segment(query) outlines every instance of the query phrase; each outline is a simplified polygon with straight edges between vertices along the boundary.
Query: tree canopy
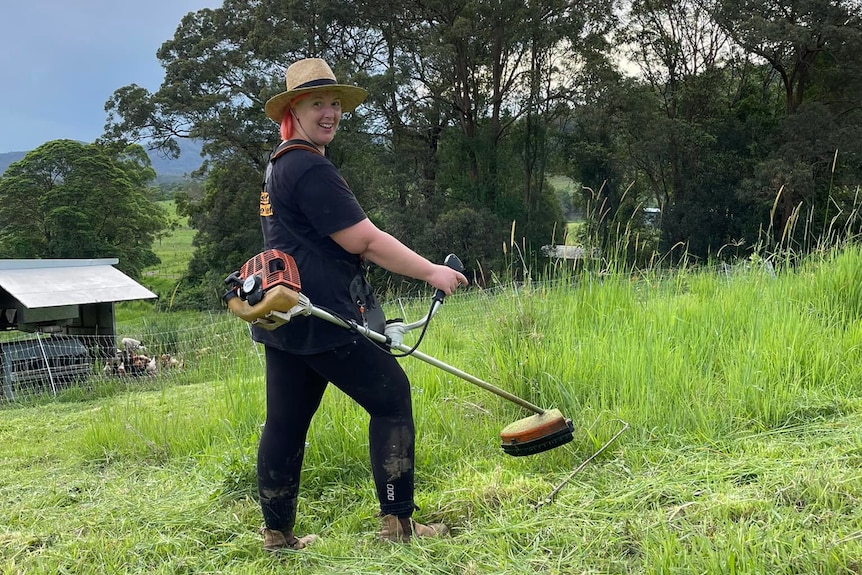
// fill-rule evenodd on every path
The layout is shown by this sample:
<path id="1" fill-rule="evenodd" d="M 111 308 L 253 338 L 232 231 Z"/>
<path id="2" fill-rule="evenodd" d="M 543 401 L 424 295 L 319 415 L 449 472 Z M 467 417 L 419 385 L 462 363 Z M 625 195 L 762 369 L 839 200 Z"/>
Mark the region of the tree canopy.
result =
<path id="1" fill-rule="evenodd" d="M 283 89 L 283 67 L 298 58 L 314 56 L 329 60 L 340 80 L 369 88 L 369 101 L 343 122 L 331 154 L 372 219 L 425 255 L 440 259 L 457 246 L 471 269 L 494 270 L 505 264 L 501 245 L 510 239 L 512 222 L 529 253 L 562 239 L 563 215 L 547 175 L 567 175 L 585 190 L 579 202 L 599 241 L 611 246 L 623 234 L 644 226 L 643 207 L 661 210 L 659 243 L 641 245 L 642 257 L 684 246 L 687 254 L 708 259 L 730 243 L 750 252 L 759 242 L 786 239 L 793 215 L 803 208 L 818 225 L 846 217 L 862 172 L 862 141 L 856 136 L 862 123 L 862 30 L 860 0 L 637 0 L 619 5 L 607 0 L 465 1 L 225 0 L 222 7 L 189 13 L 157 53 L 166 73 L 163 85 L 154 93 L 134 85 L 119 88 L 107 103 L 106 141 L 146 141 L 170 151 L 177 136 L 203 140 L 210 177 L 204 196 L 184 198 L 183 206 L 200 233 L 188 280 L 191 285 L 228 272 L 261 247 L 254 208 L 261 172 L 278 133 L 262 112 L 264 101 Z M 801 228 L 788 235 L 800 243 L 810 242 Z"/>
<path id="2" fill-rule="evenodd" d="M 42 145 L 8 168 L 0 179 L 0 258 L 96 258 L 115 257 L 119 259 L 118 268 L 136 277 L 144 267 L 158 263 L 158 259 L 152 250 L 153 239 L 167 226 L 167 214 L 149 198 L 153 190 L 149 186 L 155 177 L 145 150 L 137 145 L 121 147 L 81 143 L 69 140 L 55 140 Z"/>

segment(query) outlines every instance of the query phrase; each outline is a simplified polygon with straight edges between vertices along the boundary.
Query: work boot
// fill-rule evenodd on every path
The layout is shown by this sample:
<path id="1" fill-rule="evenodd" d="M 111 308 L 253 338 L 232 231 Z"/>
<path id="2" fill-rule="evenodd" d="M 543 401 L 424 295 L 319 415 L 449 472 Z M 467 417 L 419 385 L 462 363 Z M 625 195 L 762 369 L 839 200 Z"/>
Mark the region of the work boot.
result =
<path id="1" fill-rule="evenodd" d="M 448 534 L 449 530 L 447 526 L 441 523 L 437 523 L 425 525 L 416 522 L 410 517 L 400 518 L 394 515 L 384 515 L 381 519 L 382 525 L 379 537 L 380 541 L 387 541 L 409 543 L 412 537 L 440 537 Z"/>
<path id="2" fill-rule="evenodd" d="M 271 552 L 275 552 L 282 549 L 295 550 L 302 549 L 320 539 L 316 534 L 311 534 L 298 538 L 291 532 L 285 533 L 281 531 L 262 527 L 259 532 L 264 536 L 263 550 Z"/>

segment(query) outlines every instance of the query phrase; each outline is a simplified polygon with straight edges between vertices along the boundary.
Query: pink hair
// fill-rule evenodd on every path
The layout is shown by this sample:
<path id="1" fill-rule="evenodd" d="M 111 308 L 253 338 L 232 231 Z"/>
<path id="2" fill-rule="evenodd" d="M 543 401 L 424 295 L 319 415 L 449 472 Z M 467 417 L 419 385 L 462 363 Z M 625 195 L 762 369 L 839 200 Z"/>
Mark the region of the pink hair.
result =
<path id="1" fill-rule="evenodd" d="M 286 106 L 280 125 L 280 134 L 282 141 L 290 140 L 293 134 L 293 128 L 292 115 L 290 112 L 290 108 Z"/>
<path id="2" fill-rule="evenodd" d="M 291 100 L 286 108 L 285 107 L 280 125 L 280 136 L 283 141 L 290 140 L 293 135 L 293 115 L 291 114 L 291 110 L 296 103 L 303 98 L 310 95 L 310 93 L 305 93 L 297 96 Z"/>

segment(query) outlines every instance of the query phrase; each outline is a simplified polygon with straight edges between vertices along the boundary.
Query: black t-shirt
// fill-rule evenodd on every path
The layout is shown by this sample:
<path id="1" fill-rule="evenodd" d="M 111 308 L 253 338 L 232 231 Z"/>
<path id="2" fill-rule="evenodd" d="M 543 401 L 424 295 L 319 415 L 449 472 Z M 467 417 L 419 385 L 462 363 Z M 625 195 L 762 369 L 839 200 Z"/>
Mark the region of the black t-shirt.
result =
<path id="1" fill-rule="evenodd" d="M 331 234 L 347 228 L 365 219 L 366 215 L 336 168 L 328 158 L 309 150 L 296 149 L 285 152 L 269 163 L 265 188 L 261 195 L 260 212 L 265 248 L 280 250 L 294 257 L 300 277 L 301 290 L 316 307 L 324 308 L 346 318 L 361 321 L 358 308 L 349 295 L 349 283 L 362 272 L 360 257 L 346 251 L 330 238 Z M 308 354 L 329 350 L 352 341 L 358 336 L 349 330 L 313 316 L 298 316 L 272 332 L 255 326 L 252 331 L 254 340 L 291 353 Z"/>

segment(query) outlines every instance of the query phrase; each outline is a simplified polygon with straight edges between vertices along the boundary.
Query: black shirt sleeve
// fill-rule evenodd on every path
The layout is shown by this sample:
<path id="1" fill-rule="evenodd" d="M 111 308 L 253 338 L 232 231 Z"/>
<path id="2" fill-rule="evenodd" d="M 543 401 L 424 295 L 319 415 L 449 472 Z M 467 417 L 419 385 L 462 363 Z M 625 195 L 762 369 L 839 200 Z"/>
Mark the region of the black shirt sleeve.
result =
<path id="1" fill-rule="evenodd" d="M 346 183 L 333 165 L 328 162 L 324 164 L 318 164 L 308 169 L 296 183 L 294 204 L 305 216 L 309 224 L 320 237 L 327 236 L 347 228 L 365 219 L 366 215 Z"/>

